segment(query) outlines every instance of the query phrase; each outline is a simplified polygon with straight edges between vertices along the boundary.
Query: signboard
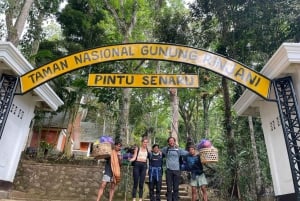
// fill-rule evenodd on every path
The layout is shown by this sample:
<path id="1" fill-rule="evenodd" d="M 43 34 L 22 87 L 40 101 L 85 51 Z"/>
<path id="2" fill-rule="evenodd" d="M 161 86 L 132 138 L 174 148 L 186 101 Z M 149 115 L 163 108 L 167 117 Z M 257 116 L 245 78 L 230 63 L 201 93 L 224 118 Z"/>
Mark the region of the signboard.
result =
<path id="1" fill-rule="evenodd" d="M 202 67 L 226 77 L 241 84 L 264 98 L 268 98 L 271 82 L 267 77 L 239 63 L 214 53 L 189 47 L 169 44 L 151 43 L 138 43 L 136 44 L 125 44 L 101 47 L 72 54 L 54 61 L 28 72 L 20 77 L 21 88 L 21 92 L 25 93 L 34 88 L 56 77 L 71 71 L 76 70 L 85 66 L 89 66 L 98 63 L 113 61 L 135 59 L 139 59 L 160 60 L 190 64 L 196 66 Z"/>
<path id="2" fill-rule="evenodd" d="M 199 81 L 197 75 L 171 75 L 153 74 L 149 75 L 143 74 L 89 74 L 88 82 L 88 86 L 99 87 L 127 87 L 132 88 L 136 87 L 145 88 L 166 88 L 164 87 L 171 88 L 195 88 L 199 87 Z"/>

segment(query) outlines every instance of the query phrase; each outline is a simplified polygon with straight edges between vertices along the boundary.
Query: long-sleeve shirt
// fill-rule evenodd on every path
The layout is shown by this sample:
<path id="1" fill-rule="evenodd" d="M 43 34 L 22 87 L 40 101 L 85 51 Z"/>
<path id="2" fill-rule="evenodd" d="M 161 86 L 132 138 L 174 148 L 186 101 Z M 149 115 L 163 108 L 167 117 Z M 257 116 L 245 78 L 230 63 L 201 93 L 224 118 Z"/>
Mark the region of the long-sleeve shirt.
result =
<path id="1" fill-rule="evenodd" d="M 199 155 L 189 155 L 191 154 L 187 155 L 186 160 L 187 170 L 191 172 L 192 178 L 198 175 L 201 175 L 203 172 L 203 167 L 201 162 L 200 157 Z"/>
<path id="2" fill-rule="evenodd" d="M 179 160 L 180 156 L 185 156 L 189 153 L 185 150 L 177 147 L 173 147 L 167 146 L 169 147 L 165 147 L 161 150 L 166 159 L 166 168 L 172 170 L 180 170 L 180 165 Z"/>

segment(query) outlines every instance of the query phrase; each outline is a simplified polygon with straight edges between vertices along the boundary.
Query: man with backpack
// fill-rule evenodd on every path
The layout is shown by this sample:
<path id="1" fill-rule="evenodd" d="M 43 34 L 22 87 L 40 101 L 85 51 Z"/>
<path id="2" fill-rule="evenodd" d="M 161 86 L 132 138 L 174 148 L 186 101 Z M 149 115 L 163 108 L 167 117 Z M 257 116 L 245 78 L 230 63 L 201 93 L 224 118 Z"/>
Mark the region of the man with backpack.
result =
<path id="1" fill-rule="evenodd" d="M 180 157 L 185 156 L 189 153 L 185 150 L 180 148 L 176 145 L 176 141 L 174 137 L 169 137 L 167 141 L 169 146 L 162 148 L 162 151 L 163 155 L 166 159 L 166 173 L 167 193 L 167 201 L 178 201 L 179 199 L 179 188 L 181 172 L 180 171 Z"/>

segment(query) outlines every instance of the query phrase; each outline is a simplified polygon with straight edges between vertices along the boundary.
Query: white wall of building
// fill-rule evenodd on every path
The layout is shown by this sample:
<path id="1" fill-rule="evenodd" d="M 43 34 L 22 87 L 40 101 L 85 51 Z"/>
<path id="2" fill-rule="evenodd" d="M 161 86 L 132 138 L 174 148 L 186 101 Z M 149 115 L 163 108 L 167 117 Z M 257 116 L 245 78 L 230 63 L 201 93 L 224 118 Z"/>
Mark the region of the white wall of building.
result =
<path id="1" fill-rule="evenodd" d="M 277 104 L 273 102 L 267 102 L 265 101 L 261 103 L 260 109 L 262 124 L 268 156 L 272 178 L 275 195 L 282 195 L 287 194 L 294 193 L 294 188 L 289 160 L 286 145 L 282 128 L 279 115 Z"/>
<path id="2" fill-rule="evenodd" d="M 12 182 L 14 178 L 18 165 L 21 154 L 26 144 L 30 128 L 30 123 L 34 115 L 34 107 L 35 101 L 32 101 L 32 98 L 29 93 L 23 96 L 15 96 L 14 100 L 7 119 L 0 143 L 0 180 Z"/>
<path id="3" fill-rule="evenodd" d="M 11 108 L 9 108 L 9 113 L 0 141 L 0 182 L 4 182 L 12 183 L 17 169 L 21 154 L 25 147 L 30 131 L 30 123 L 34 116 L 34 110 L 37 105 L 48 105 L 48 109 L 55 110 L 64 103 L 62 101 L 57 95 L 47 83 L 46 83 L 23 95 L 15 95 Z M 29 71 L 34 69 L 28 61 L 24 57 L 17 48 L 13 46 L 10 42 L 0 42 L 0 78 L 3 73 L 17 77 L 24 74 Z M 43 101 L 46 104 L 38 104 Z"/>
<path id="4" fill-rule="evenodd" d="M 268 101 L 263 99 L 247 89 L 233 106 L 238 115 L 248 116 L 247 115 L 261 116 L 262 125 L 267 149 L 275 195 L 279 197 L 286 195 L 292 194 L 295 192 L 294 187 L 294 183 L 292 177 L 289 159 L 288 157 L 286 144 L 279 114 L 277 103 L 273 101 Z M 260 72 L 271 80 L 291 76 L 292 78 L 299 108 L 300 104 L 300 43 L 283 43 L 266 64 Z M 272 88 L 271 93 L 269 97 L 271 100 L 275 100 L 274 91 Z M 300 146 L 298 138 L 298 146 Z"/>

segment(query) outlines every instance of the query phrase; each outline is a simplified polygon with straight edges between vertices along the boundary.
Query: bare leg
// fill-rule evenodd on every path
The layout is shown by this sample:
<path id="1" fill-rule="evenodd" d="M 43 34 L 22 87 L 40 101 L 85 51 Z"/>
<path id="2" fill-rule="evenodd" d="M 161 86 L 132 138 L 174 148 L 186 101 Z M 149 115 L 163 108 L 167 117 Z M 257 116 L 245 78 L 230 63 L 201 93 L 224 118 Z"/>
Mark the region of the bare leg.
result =
<path id="1" fill-rule="evenodd" d="M 103 181 L 100 186 L 98 193 L 97 201 L 101 201 L 100 200 L 103 194 L 103 192 L 107 183 L 108 182 Z"/>
<path id="2" fill-rule="evenodd" d="M 203 201 L 208 201 L 208 197 L 207 193 L 206 186 L 202 185 L 204 186 L 201 186 L 201 189 L 203 197 Z"/>
<path id="3" fill-rule="evenodd" d="M 197 193 L 197 188 L 194 186 L 192 186 L 192 201 L 196 201 Z"/>
<path id="4" fill-rule="evenodd" d="M 111 186 L 109 194 L 109 201 L 113 201 L 113 198 L 115 190 L 115 183 L 113 182 L 110 183 Z"/>

